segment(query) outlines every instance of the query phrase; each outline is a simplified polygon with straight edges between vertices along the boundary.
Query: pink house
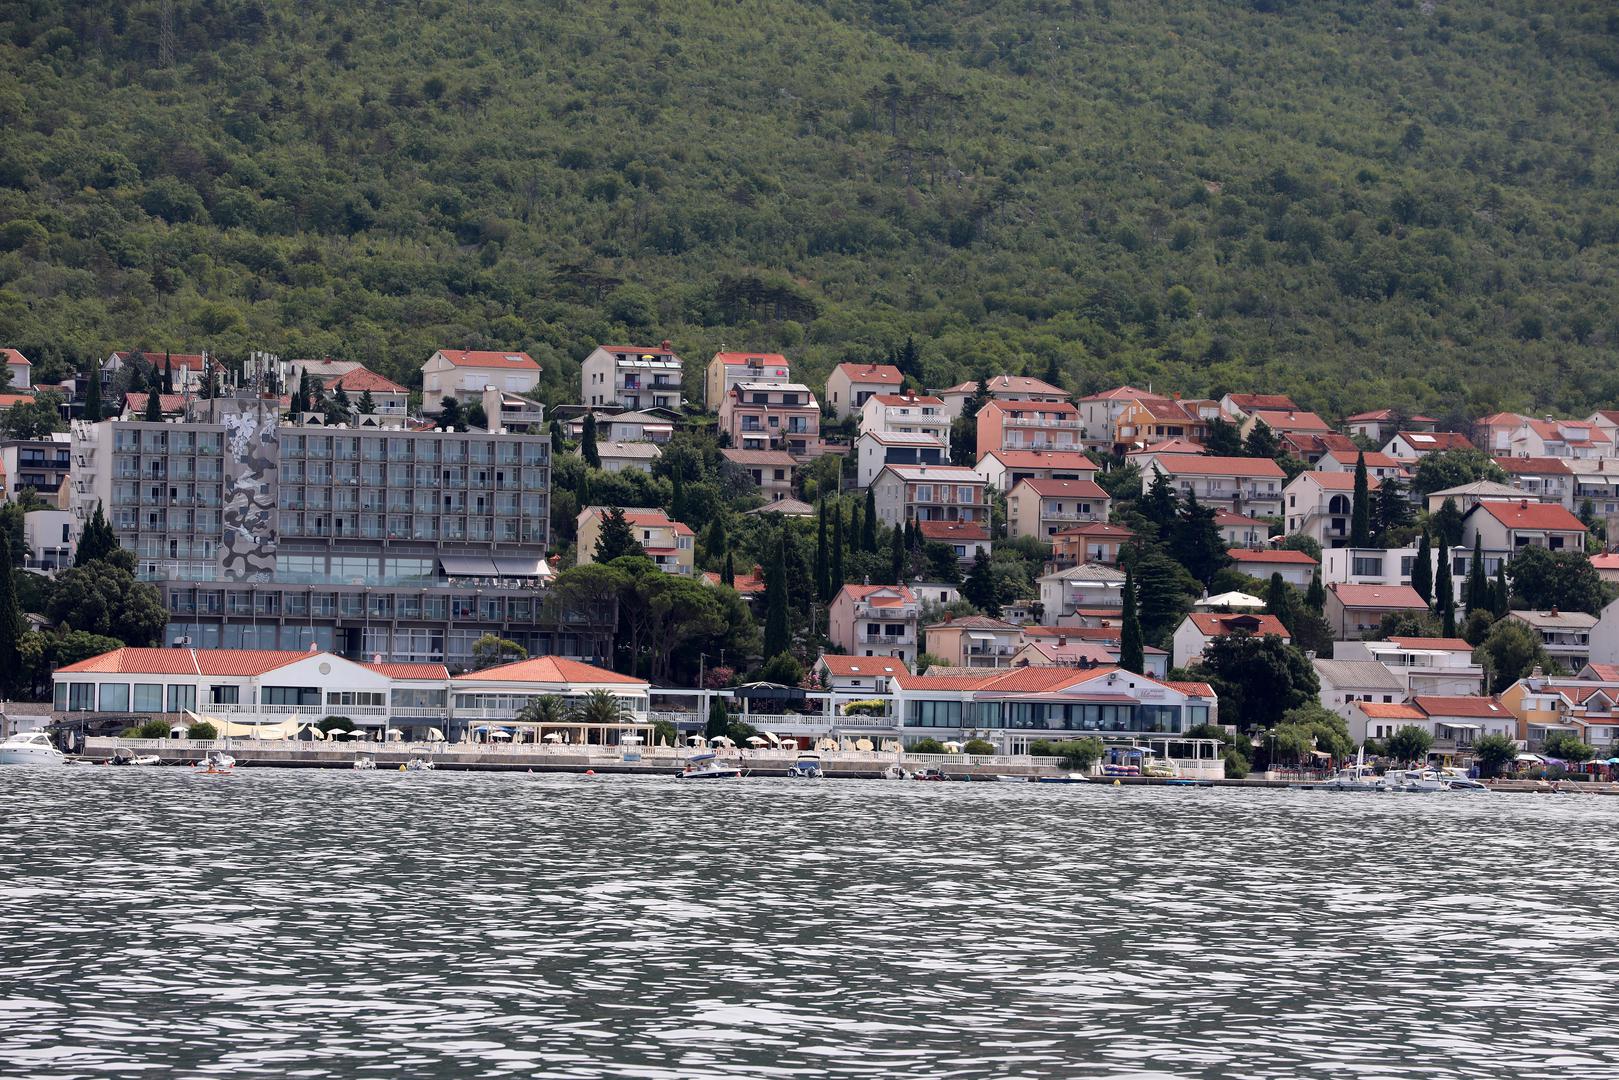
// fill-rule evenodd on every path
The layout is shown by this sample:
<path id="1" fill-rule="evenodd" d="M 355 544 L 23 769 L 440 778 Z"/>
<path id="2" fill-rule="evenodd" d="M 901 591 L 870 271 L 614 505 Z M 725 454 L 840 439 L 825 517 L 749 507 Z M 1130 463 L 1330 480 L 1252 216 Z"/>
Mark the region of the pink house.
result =
<path id="1" fill-rule="evenodd" d="M 799 458 L 820 453 L 820 406 L 812 391 L 804 384 L 743 382 L 730 388 L 720 406 L 718 421 L 719 430 L 728 436 L 732 447 L 745 450 L 784 450 Z"/>
<path id="2" fill-rule="evenodd" d="M 1039 449 L 1043 450 L 1076 451 L 1081 449 L 1081 423 L 1077 408 L 1068 402 L 992 401 L 981 407 L 976 417 L 977 449 L 980 456 L 990 451 Z"/>
<path id="3" fill-rule="evenodd" d="M 920 611 L 918 600 L 910 588 L 903 585 L 844 585 L 828 608 L 828 636 L 832 643 L 850 655 L 901 658 L 907 665 L 914 664 L 918 649 L 918 622 Z"/>

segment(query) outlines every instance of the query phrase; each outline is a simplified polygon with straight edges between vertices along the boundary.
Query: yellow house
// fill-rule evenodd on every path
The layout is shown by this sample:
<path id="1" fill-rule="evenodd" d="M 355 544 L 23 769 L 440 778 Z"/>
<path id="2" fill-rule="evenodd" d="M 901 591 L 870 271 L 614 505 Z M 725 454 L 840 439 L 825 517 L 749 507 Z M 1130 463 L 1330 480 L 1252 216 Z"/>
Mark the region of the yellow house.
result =
<path id="1" fill-rule="evenodd" d="M 690 576 L 694 570 L 694 534 L 688 525 L 670 519 L 662 510 L 642 508 L 623 508 L 624 516 L 635 537 L 650 558 L 666 573 Z M 577 566 L 595 562 L 595 553 L 605 517 L 614 507 L 590 506 L 580 512 L 577 521 Z"/>

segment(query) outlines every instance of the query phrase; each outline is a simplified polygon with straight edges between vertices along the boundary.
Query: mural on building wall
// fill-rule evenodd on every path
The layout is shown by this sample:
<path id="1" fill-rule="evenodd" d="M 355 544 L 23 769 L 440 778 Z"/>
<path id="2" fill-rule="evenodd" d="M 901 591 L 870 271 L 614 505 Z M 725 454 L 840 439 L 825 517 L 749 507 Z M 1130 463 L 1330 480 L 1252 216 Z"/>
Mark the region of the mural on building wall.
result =
<path id="1" fill-rule="evenodd" d="M 224 534 L 219 556 L 223 579 L 235 581 L 271 581 L 274 577 L 277 545 L 276 490 L 279 455 L 278 428 L 279 415 L 274 403 L 255 398 L 238 398 L 221 410 L 221 418 L 226 430 L 226 498 L 223 518 Z"/>

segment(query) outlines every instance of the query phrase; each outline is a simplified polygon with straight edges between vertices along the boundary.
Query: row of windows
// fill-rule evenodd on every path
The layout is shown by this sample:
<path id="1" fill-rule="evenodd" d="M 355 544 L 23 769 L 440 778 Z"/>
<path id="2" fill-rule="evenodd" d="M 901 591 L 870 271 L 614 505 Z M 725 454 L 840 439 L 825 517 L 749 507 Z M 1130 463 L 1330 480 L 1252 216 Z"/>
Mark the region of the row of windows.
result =
<path id="1" fill-rule="evenodd" d="M 59 682 L 54 686 L 54 705 L 57 710 L 150 713 L 195 710 L 198 687 L 194 684 Z M 259 690 L 262 705 L 342 708 L 347 707 L 381 708 L 390 704 L 389 692 L 380 691 L 332 691 L 324 694 L 316 687 L 265 686 Z M 392 690 L 392 706 L 422 708 L 443 707 L 448 691 L 427 689 Z M 241 703 L 243 687 L 235 683 L 214 685 L 207 687 L 208 703 L 212 705 L 235 705 Z"/>
<path id="2" fill-rule="evenodd" d="M 306 459 L 312 460 L 445 463 L 450 464 L 547 466 L 550 460 L 549 439 L 507 436 L 492 440 L 445 437 L 438 438 L 419 436 L 405 437 L 362 434 L 349 436 L 284 433 L 279 436 L 280 457 L 287 461 Z"/>
<path id="3" fill-rule="evenodd" d="M 312 644 L 320 651 L 349 652 L 362 657 L 381 656 L 388 662 L 448 663 L 468 667 L 473 657 L 473 645 L 488 629 L 475 627 L 457 629 L 366 627 L 361 633 L 343 632 L 329 625 L 271 625 L 244 623 L 203 623 L 169 622 L 163 639 L 170 644 L 187 640 L 193 648 L 274 649 L 307 651 Z M 502 629 L 502 634 L 527 650 L 530 655 L 590 656 L 589 643 L 577 634 L 514 629 Z M 412 703 L 395 700 L 395 705 Z M 138 711 L 159 711 L 155 708 Z"/>
<path id="4" fill-rule="evenodd" d="M 907 705 L 906 722 L 908 726 L 950 728 L 962 727 L 1065 731 L 1123 731 L 1177 733 L 1207 722 L 1209 711 L 1206 705 L 1110 704 L 1075 703 L 1069 704 L 1006 702 L 913 701 Z"/>

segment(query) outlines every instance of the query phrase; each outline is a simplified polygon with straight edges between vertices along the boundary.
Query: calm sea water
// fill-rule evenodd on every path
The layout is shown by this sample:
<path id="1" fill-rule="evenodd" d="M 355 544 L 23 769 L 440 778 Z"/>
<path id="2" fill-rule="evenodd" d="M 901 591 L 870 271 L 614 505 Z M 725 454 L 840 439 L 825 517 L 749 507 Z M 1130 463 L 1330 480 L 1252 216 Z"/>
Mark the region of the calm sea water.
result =
<path id="1" fill-rule="evenodd" d="M 299 1076 L 790 1077 L 1618 1077 L 1619 890 L 1613 885 L 1619 800 L 1580 796 L 1397 796 L 995 784 L 751 781 L 709 785 L 650 779 L 245 770 L 232 778 L 196 777 L 178 769 L 0 769 L 0 1074 L 9 1077 Z"/>

